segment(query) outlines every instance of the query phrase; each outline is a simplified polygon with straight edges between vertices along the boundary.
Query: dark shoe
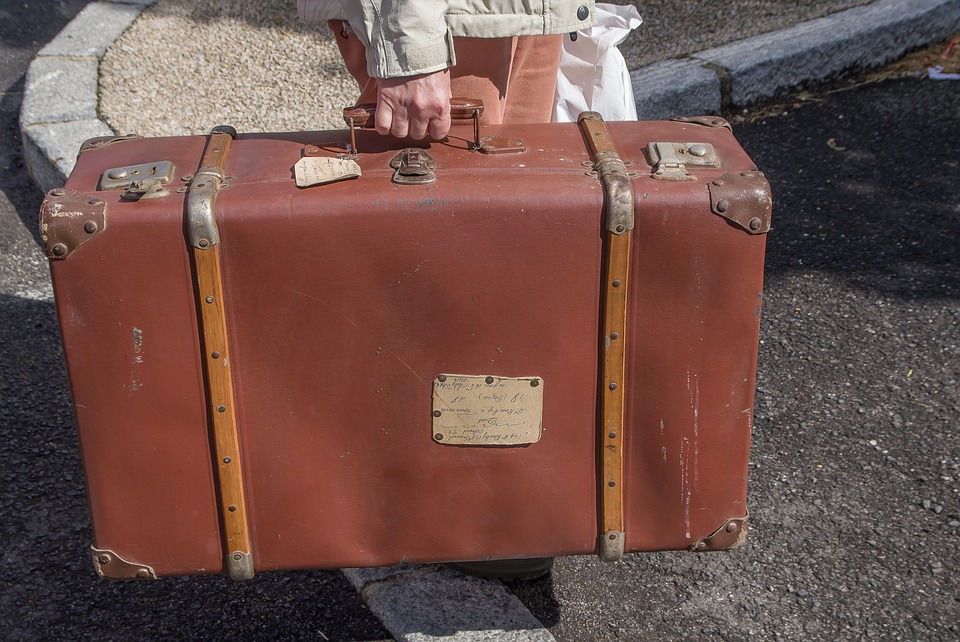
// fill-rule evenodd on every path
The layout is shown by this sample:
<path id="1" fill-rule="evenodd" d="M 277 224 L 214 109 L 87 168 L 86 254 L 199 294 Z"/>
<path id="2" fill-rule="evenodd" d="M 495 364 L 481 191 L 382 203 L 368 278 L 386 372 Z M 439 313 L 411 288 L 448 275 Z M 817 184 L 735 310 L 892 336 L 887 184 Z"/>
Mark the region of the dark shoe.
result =
<path id="1" fill-rule="evenodd" d="M 489 579 L 514 580 L 531 580 L 544 576 L 550 572 L 554 563 L 554 557 L 538 558 L 458 562 L 445 564 L 449 567 L 467 575 Z"/>

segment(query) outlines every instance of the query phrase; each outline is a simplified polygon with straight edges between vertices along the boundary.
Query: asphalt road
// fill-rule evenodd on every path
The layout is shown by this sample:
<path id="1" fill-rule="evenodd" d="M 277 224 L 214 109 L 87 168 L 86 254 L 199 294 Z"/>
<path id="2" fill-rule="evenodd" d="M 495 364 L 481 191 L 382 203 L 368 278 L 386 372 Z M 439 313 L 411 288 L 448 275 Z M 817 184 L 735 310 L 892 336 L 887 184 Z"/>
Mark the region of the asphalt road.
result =
<path id="1" fill-rule="evenodd" d="M 0 1 L 0 242 L 0 555 L 0 640 L 94 640 L 239 639 L 381 640 L 390 637 L 338 570 L 264 575 L 249 583 L 234 584 L 222 577 L 179 579 L 153 583 L 112 583 L 99 580 L 91 568 L 89 545 L 92 540 L 79 453 L 45 257 L 39 247 L 36 221 L 42 194 L 25 172 L 17 122 L 26 68 L 36 51 L 52 38 L 89 0 L 53 0 L 42 3 Z"/>
<path id="2" fill-rule="evenodd" d="M 825 102 L 737 128 L 736 133 L 774 186 L 775 214 L 769 244 L 751 486 L 752 533 L 744 549 L 730 553 L 637 555 L 612 566 L 587 557 L 559 560 L 551 578 L 511 587 L 561 642 L 579 640 L 710 639 L 817 640 L 852 639 L 955 640 L 960 638 L 960 594 L 957 577 L 960 554 L 960 330 L 960 276 L 957 243 L 960 238 L 960 83 L 903 79 L 825 96 Z M 146 583 L 109 583 L 95 578 L 87 549 L 91 538 L 78 451 L 44 259 L 36 244 L 34 220 L 41 196 L 24 174 L 16 129 L 17 87 L 29 56 L 86 2 L 54 2 L 44 19 L 32 19 L 10 6 L 0 24 L 3 94 L 0 117 L 0 372 L 0 640 L 144 639 L 290 639 L 373 640 L 388 637 L 337 571 L 267 574 L 240 585 L 218 577 L 172 579 Z"/>
<path id="3" fill-rule="evenodd" d="M 774 194 L 774 227 L 769 236 L 750 485 L 751 534 L 744 548 L 730 553 L 695 555 L 679 553 L 632 556 L 620 565 L 605 565 L 587 557 L 558 560 L 552 577 L 513 589 L 559 640 L 960 640 L 960 568 L 960 284 L 960 83 L 900 79 L 824 96 L 825 102 L 734 129 L 736 134 L 771 182 Z"/>

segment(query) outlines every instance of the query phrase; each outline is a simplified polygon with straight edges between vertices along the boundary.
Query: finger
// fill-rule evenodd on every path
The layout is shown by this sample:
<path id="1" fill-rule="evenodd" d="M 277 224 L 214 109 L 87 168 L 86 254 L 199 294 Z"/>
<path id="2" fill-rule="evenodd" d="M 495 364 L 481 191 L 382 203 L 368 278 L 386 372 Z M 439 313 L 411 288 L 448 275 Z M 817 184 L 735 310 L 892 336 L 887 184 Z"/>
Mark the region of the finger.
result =
<path id="1" fill-rule="evenodd" d="M 408 136 L 409 128 L 409 121 L 404 115 L 398 112 L 394 112 L 392 124 L 389 129 L 389 133 L 396 138 L 404 138 Z"/>
<path id="2" fill-rule="evenodd" d="M 431 119 L 429 125 L 429 133 L 431 138 L 435 140 L 440 140 L 446 137 L 449 132 L 451 125 L 451 118 L 448 110 L 444 117 Z"/>
<path id="3" fill-rule="evenodd" d="M 427 136 L 429 122 L 424 119 L 420 118 L 412 121 L 409 126 L 409 136 L 415 140 L 422 140 Z"/>
<path id="4" fill-rule="evenodd" d="M 390 133 L 394 120 L 394 115 L 393 110 L 386 102 L 381 100 L 378 103 L 375 115 L 375 128 L 378 133 L 382 135 L 386 135 Z"/>

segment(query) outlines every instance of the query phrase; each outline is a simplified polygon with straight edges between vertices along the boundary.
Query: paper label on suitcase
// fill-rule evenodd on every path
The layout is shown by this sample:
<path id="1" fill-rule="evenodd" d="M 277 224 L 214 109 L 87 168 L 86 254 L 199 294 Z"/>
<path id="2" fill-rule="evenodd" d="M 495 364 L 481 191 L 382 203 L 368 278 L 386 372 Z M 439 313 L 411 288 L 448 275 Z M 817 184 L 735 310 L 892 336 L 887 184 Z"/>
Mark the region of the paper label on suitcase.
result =
<path id="1" fill-rule="evenodd" d="M 433 440 L 439 444 L 469 446 L 510 446 L 536 443 L 541 438 L 543 406 L 543 380 L 538 377 L 509 378 L 490 375 L 440 375 L 433 381 Z"/>
<path id="2" fill-rule="evenodd" d="M 294 166 L 296 182 L 298 187 L 309 187 L 361 176 L 360 166 L 355 161 L 326 157 L 303 157 Z"/>

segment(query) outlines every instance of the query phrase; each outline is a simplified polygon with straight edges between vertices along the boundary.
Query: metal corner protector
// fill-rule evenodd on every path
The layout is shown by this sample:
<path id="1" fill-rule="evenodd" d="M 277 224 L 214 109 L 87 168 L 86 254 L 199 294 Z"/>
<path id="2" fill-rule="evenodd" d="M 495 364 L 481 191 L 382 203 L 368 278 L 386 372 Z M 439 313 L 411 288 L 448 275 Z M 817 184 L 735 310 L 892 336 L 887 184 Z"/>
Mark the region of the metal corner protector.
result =
<path id="1" fill-rule="evenodd" d="M 599 552 L 599 557 L 604 561 L 612 562 L 621 560 L 624 554 L 625 546 L 625 532 L 609 531 L 600 535 Z"/>
<path id="2" fill-rule="evenodd" d="M 103 231 L 106 226 L 106 201 L 66 188 L 57 188 L 49 191 L 41 204 L 40 217 L 40 232 L 47 257 L 52 260 L 60 260 L 65 259 L 82 245 Z"/>
<path id="3" fill-rule="evenodd" d="M 101 578 L 117 580 L 158 579 L 157 575 L 151 566 L 126 560 L 114 552 L 110 550 L 91 547 L 92 557 L 95 570 Z"/>
<path id="4" fill-rule="evenodd" d="M 772 197 L 769 182 L 760 171 L 745 171 L 725 174 L 708 184 L 712 212 L 753 235 L 765 234 L 770 230 L 772 214 Z"/>
<path id="5" fill-rule="evenodd" d="M 693 552 L 707 552 L 728 550 L 738 548 L 745 542 L 749 527 L 749 514 L 742 517 L 729 519 L 710 535 L 692 544 L 688 549 Z"/>

